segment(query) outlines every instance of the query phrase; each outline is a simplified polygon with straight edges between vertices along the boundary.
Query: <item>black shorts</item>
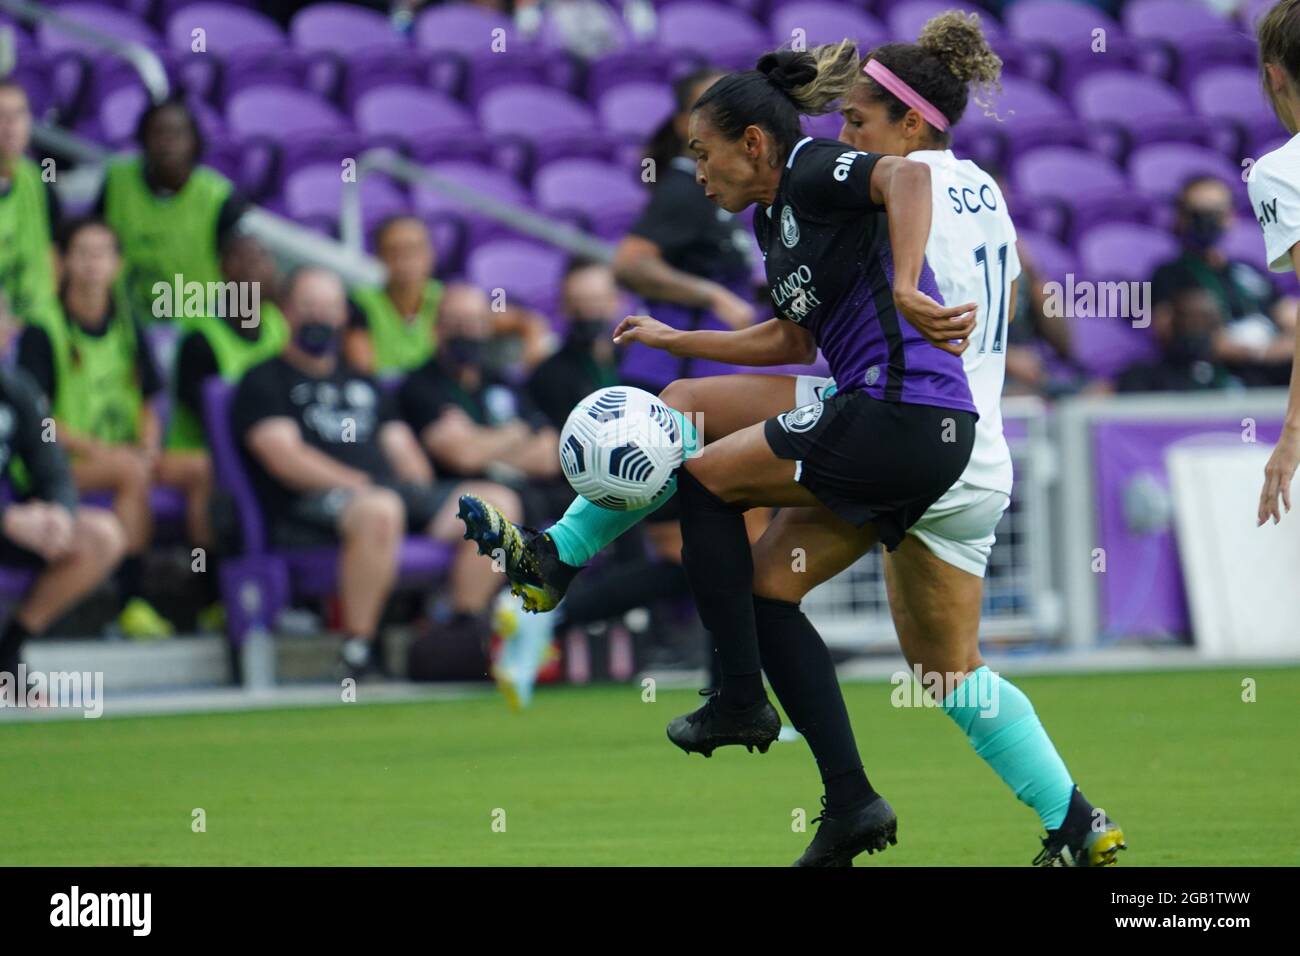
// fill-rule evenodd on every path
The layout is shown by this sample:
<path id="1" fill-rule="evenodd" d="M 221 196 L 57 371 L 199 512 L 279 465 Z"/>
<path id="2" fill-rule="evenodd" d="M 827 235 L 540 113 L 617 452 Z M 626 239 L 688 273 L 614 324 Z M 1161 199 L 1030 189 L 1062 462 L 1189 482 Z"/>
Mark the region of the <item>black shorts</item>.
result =
<path id="1" fill-rule="evenodd" d="M 891 551 L 899 545 L 908 529 L 953 485 L 965 469 L 973 447 L 976 416 L 970 412 L 943 407 L 882 401 L 861 390 L 835 393 L 829 400 L 805 405 L 765 421 L 766 440 L 778 457 L 797 461 L 795 480 L 809 489 L 828 508 L 857 527 L 872 522 L 882 543 Z"/>
<path id="2" fill-rule="evenodd" d="M 272 545 L 281 548 L 301 548 L 322 547 L 336 544 L 340 539 L 338 524 L 340 517 L 352 498 L 352 490 L 339 488 L 328 491 L 301 495 L 294 499 L 283 514 L 275 516 L 270 522 L 269 537 Z M 423 534 L 433 519 L 456 487 L 457 482 L 439 482 L 429 485 L 399 482 L 387 486 L 399 495 L 405 506 L 407 534 Z"/>

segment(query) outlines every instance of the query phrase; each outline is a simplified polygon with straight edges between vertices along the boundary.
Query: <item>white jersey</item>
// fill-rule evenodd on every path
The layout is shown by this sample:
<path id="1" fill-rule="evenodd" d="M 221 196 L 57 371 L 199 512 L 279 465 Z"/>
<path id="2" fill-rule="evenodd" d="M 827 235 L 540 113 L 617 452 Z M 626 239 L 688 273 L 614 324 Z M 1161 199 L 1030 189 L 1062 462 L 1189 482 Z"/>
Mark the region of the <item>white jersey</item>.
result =
<path id="1" fill-rule="evenodd" d="M 1022 271 L 1016 248 L 1016 234 L 1002 193 L 993 178 L 970 160 L 958 160 L 950 150 L 927 150 L 908 153 L 906 158 L 930 165 L 933 194 L 932 223 L 925 253 L 946 305 L 977 303 L 977 324 L 962 360 L 979 417 L 971 457 L 959 481 L 978 488 L 1010 493 L 1013 480 L 1012 462 L 1003 429 L 1000 403 L 1005 374 L 1011 283 Z"/>
<path id="2" fill-rule="evenodd" d="M 1269 267 L 1273 272 L 1291 272 L 1290 250 L 1300 239 L 1300 133 L 1281 147 L 1258 160 L 1248 175 L 1248 191 L 1253 211 L 1263 231 Z"/>

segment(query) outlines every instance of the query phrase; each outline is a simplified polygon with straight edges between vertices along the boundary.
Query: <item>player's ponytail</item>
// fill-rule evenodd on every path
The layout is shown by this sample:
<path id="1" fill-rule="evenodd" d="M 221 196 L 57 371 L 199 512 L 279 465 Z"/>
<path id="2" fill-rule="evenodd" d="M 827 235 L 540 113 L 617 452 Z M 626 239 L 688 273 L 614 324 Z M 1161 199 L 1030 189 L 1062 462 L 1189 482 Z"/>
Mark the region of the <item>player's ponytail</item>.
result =
<path id="1" fill-rule="evenodd" d="M 1002 61 L 990 47 L 981 30 L 979 15 L 952 9 L 935 16 L 925 23 L 916 44 L 894 43 L 882 45 L 871 52 L 868 59 L 878 61 L 942 113 L 950 128 L 960 120 L 972 95 L 977 105 L 987 109 L 989 92 L 999 88 Z M 891 122 L 898 122 L 908 113 L 909 106 L 870 77 L 861 79 L 868 97 L 886 104 Z M 946 145 L 950 138 L 946 131 L 936 130 L 936 139 Z"/>
<path id="2" fill-rule="evenodd" d="M 1266 70 L 1267 66 L 1274 65 L 1283 71 L 1295 92 L 1300 92 L 1300 0 L 1281 0 L 1261 17 L 1257 26 L 1257 34 L 1261 72 L 1264 90 L 1280 120 L 1294 133 L 1300 125 L 1300 116 L 1291 118 L 1290 124 L 1279 104 Z"/>
<path id="3" fill-rule="evenodd" d="M 759 126 L 769 134 L 775 145 L 772 162 L 782 162 L 803 134 L 799 115 L 819 115 L 832 111 L 837 103 L 853 86 L 857 77 L 858 57 L 853 41 L 845 40 L 837 44 L 820 46 L 811 51 L 780 50 L 763 55 L 752 70 L 730 74 L 717 82 L 696 101 L 694 109 L 705 112 L 716 129 L 729 140 L 737 140 L 749 126 Z"/>

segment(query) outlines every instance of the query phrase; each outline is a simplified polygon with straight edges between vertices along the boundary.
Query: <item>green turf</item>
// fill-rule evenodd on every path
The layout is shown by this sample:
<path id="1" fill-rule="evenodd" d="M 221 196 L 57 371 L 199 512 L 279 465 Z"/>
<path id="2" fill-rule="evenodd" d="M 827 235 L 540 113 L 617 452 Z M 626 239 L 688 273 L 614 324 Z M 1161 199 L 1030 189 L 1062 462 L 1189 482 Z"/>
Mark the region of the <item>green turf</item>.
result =
<path id="1" fill-rule="evenodd" d="M 727 748 L 708 760 L 679 753 L 663 737 L 666 721 L 699 701 L 691 692 L 661 692 L 656 703 L 642 702 L 639 686 L 543 689 L 529 713 L 511 716 L 497 698 L 210 715 L 0 725 L 0 865 L 193 864 L 788 865 L 811 837 L 791 830 L 796 807 L 816 815 L 819 786 L 806 744 L 779 744 L 763 756 Z M 1123 865 L 1288 864 L 1300 862 L 1296 822 L 1300 668 L 1209 671 L 1018 679 L 1088 796 L 1122 822 L 1130 841 Z M 1010 796 L 939 710 L 892 708 L 889 684 L 852 684 L 845 688 L 868 773 L 899 813 L 900 844 L 860 865 L 1026 864 L 1038 850 L 1036 816 Z M 1241 701 L 1243 677 L 1257 680 L 1257 703 Z M 191 832 L 192 809 L 206 810 L 206 833 Z M 492 829 L 496 809 L 504 810 L 504 833 Z"/>

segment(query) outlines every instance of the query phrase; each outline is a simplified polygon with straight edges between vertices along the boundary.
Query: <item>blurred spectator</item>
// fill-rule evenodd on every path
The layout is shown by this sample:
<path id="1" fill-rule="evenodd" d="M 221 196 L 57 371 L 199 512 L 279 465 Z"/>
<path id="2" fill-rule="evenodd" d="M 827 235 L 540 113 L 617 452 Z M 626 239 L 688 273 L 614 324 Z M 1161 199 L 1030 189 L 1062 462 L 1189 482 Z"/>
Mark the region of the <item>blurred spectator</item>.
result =
<path id="1" fill-rule="evenodd" d="M 698 70 L 675 82 L 677 112 L 662 125 L 647 146 L 654 176 L 649 204 L 616 249 L 613 265 L 617 279 L 644 299 L 647 313 L 676 328 L 741 328 L 752 324 L 757 316 L 752 301 L 739 293 L 751 290 L 753 237 L 742 221 L 716 206 L 695 179 L 695 160 L 686 153 L 686 135 L 692 103 L 722 75 L 713 70 Z M 683 359 L 635 343 L 622 352 L 620 374 L 625 383 L 656 393 L 675 379 L 728 373 L 736 367 L 714 362 Z"/>
<path id="2" fill-rule="evenodd" d="M 144 323 L 176 317 L 155 314 L 155 284 L 193 283 L 219 282 L 222 239 L 241 217 L 246 204 L 223 175 L 198 163 L 204 148 L 197 120 L 183 100 L 170 99 L 147 109 L 140 118 L 136 135 L 142 154 L 110 161 L 95 209 L 119 235 L 125 264 L 122 282 L 127 300 L 137 319 Z"/>
<path id="3" fill-rule="evenodd" d="M 339 591 L 345 639 L 340 652 L 341 665 L 352 677 L 372 673 L 379 663 L 373 649 L 381 612 L 394 586 L 401 543 L 408 533 L 459 545 L 451 576 L 451 599 L 455 616 L 441 636 L 451 645 L 471 647 L 479 660 L 487 634 L 486 612 L 503 579 L 480 557 L 473 541 L 462 541 L 462 527 L 456 517 L 458 495 L 476 493 L 519 520 L 521 507 L 516 494 L 485 482 L 437 482 L 410 429 L 395 416 L 392 398 L 369 377 L 345 366 L 338 349 L 347 314 L 345 290 L 336 275 L 318 268 L 304 268 L 288 277 L 282 301 L 291 336 L 282 353 L 249 369 L 239 383 L 232 407 L 232 424 L 250 461 L 255 492 L 268 519 L 271 543 L 278 548 L 321 547 L 340 542 Z"/>
<path id="4" fill-rule="evenodd" d="M 71 470 L 78 492 L 111 492 L 114 510 L 126 533 L 126 555 L 119 581 L 124 604 L 118 623 L 129 637 L 169 636 L 174 628 L 141 595 L 142 559 L 153 537 L 150 497 L 160 456 L 161 424 L 151 402 L 164 385 L 142 330 L 114 289 L 121 267 L 120 249 L 113 231 L 100 220 L 86 219 L 69 223 L 61 238 L 62 289 L 56 316 L 50 321 L 26 326 L 20 338 L 17 361 L 49 398 L 60 441 L 71 457 Z"/>
<path id="5" fill-rule="evenodd" d="M 533 406 L 526 394 L 483 367 L 482 358 L 491 328 L 488 297 L 475 287 L 458 283 L 446 289 L 440 318 L 441 340 L 437 354 L 407 377 L 399 391 L 401 412 L 440 472 L 465 477 L 496 476 L 513 479 L 554 479 L 559 477 L 558 434 L 543 414 Z"/>
<path id="6" fill-rule="evenodd" d="M 26 90 L 16 82 L 0 80 L 0 290 L 7 295 L 10 308 L 20 321 L 32 321 L 48 317 L 54 310 L 56 295 L 53 242 L 59 218 L 57 197 L 38 164 L 26 156 L 30 143 L 32 119 Z"/>
<path id="7" fill-rule="evenodd" d="M 1214 177 L 1196 177 L 1185 185 L 1178 196 L 1176 230 L 1183 247 L 1178 257 L 1156 269 L 1151 282 L 1156 330 L 1169 323 L 1174 295 L 1185 288 L 1202 288 L 1214 297 L 1227 321 L 1215 340 L 1213 352 L 1216 361 L 1233 367 L 1249 385 L 1287 384 L 1295 331 L 1295 300 L 1278 296 L 1267 276 L 1248 264 L 1228 260 L 1215 246 L 1233 222 L 1233 196 L 1227 184 Z"/>
<path id="8" fill-rule="evenodd" d="M 1122 372 L 1116 383 L 1117 390 L 1123 392 L 1192 391 L 1241 387 L 1241 382 L 1215 357 L 1214 340 L 1224 325 L 1221 304 L 1209 290 L 1186 286 L 1174 293 L 1170 306 L 1170 323 L 1159 333 L 1162 338 L 1162 357 L 1158 362 L 1131 367 Z"/>
<path id="9" fill-rule="evenodd" d="M 39 635 L 109 575 L 121 559 L 125 548 L 125 534 L 112 513 L 100 508 L 78 507 L 76 490 L 59 442 L 46 440 L 46 401 L 33 381 L 21 370 L 0 368 L 0 473 L 12 480 L 20 472 L 27 492 L 23 499 L 0 509 L 0 565 L 35 570 L 36 580 L 0 632 L 0 671 L 15 675 L 21 658 L 21 646 L 28 638 Z"/>
<path id="10" fill-rule="evenodd" d="M 158 476 L 164 483 L 185 489 L 188 506 L 187 522 L 191 541 L 206 548 L 213 544 L 209 518 L 212 472 L 203 419 L 203 387 L 210 377 L 217 376 L 235 383 L 248 368 L 279 353 L 288 340 L 288 327 L 283 315 L 274 302 L 277 280 L 274 261 L 259 241 L 250 235 L 232 234 L 223 247 L 222 269 L 225 280 L 256 291 L 259 314 L 247 318 L 227 309 L 223 316 L 187 317 L 182 320 L 173 376 L 171 414 Z"/>
<path id="11" fill-rule="evenodd" d="M 585 260 L 577 260 L 570 263 L 563 281 L 561 304 L 568 331 L 561 347 L 535 370 L 527 383 L 527 391 L 532 400 L 555 428 L 561 429 L 569 413 L 580 400 L 597 389 L 619 383 L 611 334 L 619 318 L 620 295 L 611 270 L 606 264 Z"/>
<path id="12" fill-rule="evenodd" d="M 344 340 L 343 355 L 350 365 L 369 374 L 382 376 L 407 372 L 424 364 L 433 355 L 437 342 L 436 320 L 443 287 L 435 278 L 435 254 L 427 228 L 419 218 L 403 215 L 388 219 L 376 229 L 374 243 L 376 252 L 388 272 L 384 287 L 365 287 L 354 289 L 352 295 L 354 306 Z"/>
<path id="13" fill-rule="evenodd" d="M 1046 279 L 1039 270 L 1031 251 L 1023 241 L 1016 243 L 1023 273 L 1016 283 L 1015 301 L 1008 328 L 1005 394 L 1035 394 L 1054 397 L 1078 391 L 1086 381 L 1086 375 L 1073 361 L 1071 335 L 1065 316 L 1050 316 L 1044 307 Z"/>

